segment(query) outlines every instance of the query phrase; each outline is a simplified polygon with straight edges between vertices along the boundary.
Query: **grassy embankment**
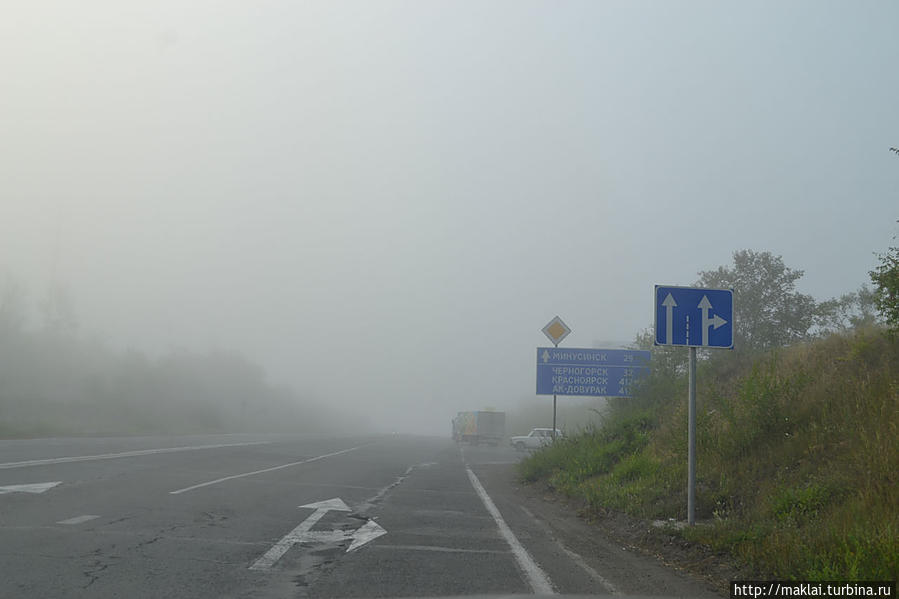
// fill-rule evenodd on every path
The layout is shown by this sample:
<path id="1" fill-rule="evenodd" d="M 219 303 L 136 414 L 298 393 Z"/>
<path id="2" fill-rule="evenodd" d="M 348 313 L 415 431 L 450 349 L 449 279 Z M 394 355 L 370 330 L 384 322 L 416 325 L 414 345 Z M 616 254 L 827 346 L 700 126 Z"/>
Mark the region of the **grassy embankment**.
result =
<path id="1" fill-rule="evenodd" d="M 734 556 L 761 575 L 787 579 L 896 579 L 899 572 L 899 341 L 871 330 L 835 336 L 752 359 L 719 351 L 697 369 L 697 519 L 701 525 L 675 533 Z M 585 499 L 589 509 L 615 509 L 644 519 L 686 518 L 687 447 L 686 382 L 681 367 L 658 368 L 636 398 L 614 403 L 602 426 L 534 454 L 520 465 L 520 475 L 527 481 L 543 480 L 561 493 Z"/>

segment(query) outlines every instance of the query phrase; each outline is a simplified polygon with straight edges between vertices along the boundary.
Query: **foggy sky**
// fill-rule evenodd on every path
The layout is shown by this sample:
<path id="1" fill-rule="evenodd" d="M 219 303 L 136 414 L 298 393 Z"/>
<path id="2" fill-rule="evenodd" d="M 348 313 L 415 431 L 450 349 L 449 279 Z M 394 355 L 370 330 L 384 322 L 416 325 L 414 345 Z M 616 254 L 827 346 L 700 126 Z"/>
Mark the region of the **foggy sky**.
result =
<path id="1" fill-rule="evenodd" d="M 899 34 L 899 4 L 892 2 L 245 2 L 36 2 L 7 5 L 0 27 L 0 270 L 21 278 L 34 304 L 55 279 L 72 295 L 81 331 L 119 347 L 158 353 L 171 348 L 236 349 L 264 365 L 273 381 L 288 383 L 309 397 L 370 412 L 381 427 L 445 433 L 456 410 L 511 406 L 534 393 L 534 347 L 548 343 L 539 330 L 557 313 L 574 329 L 564 346 L 589 347 L 597 340 L 629 341 L 652 321 L 653 284 L 692 284 L 698 271 L 730 263 L 732 251 L 746 248 L 780 254 L 788 266 L 806 270 L 798 288 L 820 300 L 858 289 L 897 231 L 899 158 L 887 150 L 899 144 Z"/>

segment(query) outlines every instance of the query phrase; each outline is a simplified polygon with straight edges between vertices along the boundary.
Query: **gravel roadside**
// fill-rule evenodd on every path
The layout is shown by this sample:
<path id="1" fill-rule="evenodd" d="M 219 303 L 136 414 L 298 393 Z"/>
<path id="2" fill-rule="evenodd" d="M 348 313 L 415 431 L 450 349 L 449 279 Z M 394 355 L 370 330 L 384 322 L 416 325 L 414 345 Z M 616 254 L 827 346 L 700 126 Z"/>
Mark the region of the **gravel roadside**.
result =
<path id="1" fill-rule="evenodd" d="M 559 495 L 543 484 L 524 484 L 518 480 L 513 464 L 477 465 L 475 471 L 505 517 L 525 531 L 534 530 L 533 538 L 551 538 L 561 551 L 548 549 L 535 558 L 553 563 L 554 554 L 567 554 L 567 561 L 583 561 L 582 568 L 592 571 L 596 593 L 721 597 L 729 597 L 729 581 L 747 576 L 726 556 L 689 542 L 653 526 L 651 522 L 639 520 L 617 512 L 588 512 L 582 502 Z M 588 589 L 559 589 L 563 592 L 583 592 Z M 531 545 L 528 549 L 537 554 L 542 550 Z"/>

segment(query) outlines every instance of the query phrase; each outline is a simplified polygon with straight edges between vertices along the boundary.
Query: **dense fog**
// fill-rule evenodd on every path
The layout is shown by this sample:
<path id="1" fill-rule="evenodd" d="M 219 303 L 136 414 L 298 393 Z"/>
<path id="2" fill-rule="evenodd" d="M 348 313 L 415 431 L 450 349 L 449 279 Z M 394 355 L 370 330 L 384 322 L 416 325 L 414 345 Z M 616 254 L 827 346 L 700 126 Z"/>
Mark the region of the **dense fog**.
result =
<path id="1" fill-rule="evenodd" d="M 448 435 L 455 412 L 489 407 L 510 411 L 510 434 L 551 419 L 551 398 L 535 397 L 535 347 L 550 344 L 539 330 L 557 314 L 573 329 L 565 347 L 619 347 L 633 342 L 652 322 L 653 284 L 688 285 L 732 259 L 735 250 L 770 252 L 803 273 L 796 290 L 820 302 L 858 292 L 896 231 L 899 160 L 888 148 L 899 144 L 896 2 L 841 3 L 443 2 L 36 2 L 9 6 L 0 24 L 0 343 L 0 435 L 221 431 L 404 432 Z M 602 401 L 560 399 L 566 426 L 585 424 L 602 409 Z"/>

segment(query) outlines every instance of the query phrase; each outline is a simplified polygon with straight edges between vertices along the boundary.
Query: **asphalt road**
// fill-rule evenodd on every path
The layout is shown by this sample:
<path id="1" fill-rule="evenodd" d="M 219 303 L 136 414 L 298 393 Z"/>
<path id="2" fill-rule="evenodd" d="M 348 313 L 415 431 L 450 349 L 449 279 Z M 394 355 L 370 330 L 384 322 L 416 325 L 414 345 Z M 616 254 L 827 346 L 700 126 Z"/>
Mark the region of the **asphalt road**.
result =
<path id="1" fill-rule="evenodd" d="M 684 595 L 710 595 L 704 586 L 604 541 L 587 545 L 518 501 L 510 469 L 521 456 L 510 448 L 460 447 L 447 439 L 408 437 L 333 438 L 219 435 L 215 436 L 0 441 L 0 597 L 243 597 L 392 597 L 530 593 Z"/>

